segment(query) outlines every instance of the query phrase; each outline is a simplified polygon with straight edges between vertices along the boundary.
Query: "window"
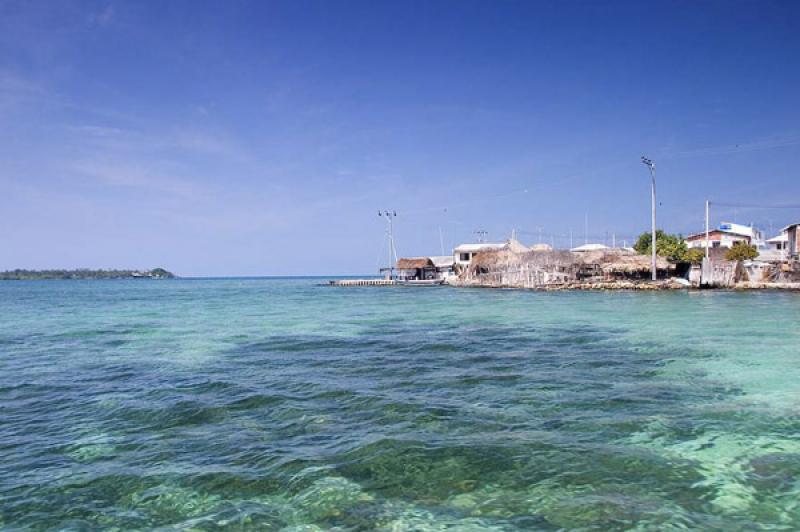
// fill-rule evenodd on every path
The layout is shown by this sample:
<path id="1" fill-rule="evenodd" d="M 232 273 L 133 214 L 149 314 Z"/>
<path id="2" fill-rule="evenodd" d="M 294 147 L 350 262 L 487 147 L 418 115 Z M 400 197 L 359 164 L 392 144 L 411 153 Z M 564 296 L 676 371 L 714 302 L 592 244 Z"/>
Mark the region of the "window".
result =
<path id="1" fill-rule="evenodd" d="M 466 262 L 470 260 L 470 254 L 468 253 L 460 253 L 460 261 L 465 262 Z"/>
<path id="2" fill-rule="evenodd" d="M 715 248 L 719 248 L 721 246 L 721 242 L 719 241 L 716 241 L 712 242 L 712 247 Z"/>

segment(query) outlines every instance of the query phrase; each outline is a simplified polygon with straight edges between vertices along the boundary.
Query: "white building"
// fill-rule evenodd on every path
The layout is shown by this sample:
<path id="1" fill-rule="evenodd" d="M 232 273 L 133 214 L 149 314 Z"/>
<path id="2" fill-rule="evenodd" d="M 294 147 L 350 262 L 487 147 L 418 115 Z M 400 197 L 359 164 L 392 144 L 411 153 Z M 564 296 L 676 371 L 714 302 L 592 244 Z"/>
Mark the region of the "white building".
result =
<path id="1" fill-rule="evenodd" d="M 778 251 L 783 251 L 787 249 L 789 240 L 787 232 L 783 232 L 779 235 L 771 238 L 766 241 L 768 249 Z"/>
<path id="2" fill-rule="evenodd" d="M 595 243 L 590 243 L 579 246 L 570 249 L 571 252 L 581 252 L 598 251 L 612 249 L 607 246 L 603 244 Z"/>
<path id="3" fill-rule="evenodd" d="M 506 246 L 506 243 L 470 243 L 457 246 L 453 251 L 453 257 L 455 265 L 468 266 L 475 255 L 484 251 L 494 251 L 502 249 Z"/>
<path id="4" fill-rule="evenodd" d="M 786 244 L 787 255 L 791 257 L 798 257 L 800 254 L 800 223 L 795 223 L 784 228 L 782 232 L 787 235 L 787 246 Z"/>
<path id="5" fill-rule="evenodd" d="M 402 258 L 397 261 L 396 267 L 398 274 L 398 279 L 402 281 L 413 281 L 446 280 L 454 275 L 454 260 L 453 256 L 430 256 L 428 257 L 422 257 Z"/>
<path id="6" fill-rule="evenodd" d="M 454 257 L 449 255 L 447 256 L 431 256 L 430 259 L 436 269 L 437 274 L 437 278 L 446 280 L 455 275 L 454 270 Z"/>
<path id="7" fill-rule="evenodd" d="M 753 245 L 760 249 L 765 249 L 767 245 L 762 232 L 751 226 L 726 222 L 722 222 L 718 228 L 709 230 L 708 239 L 709 247 L 716 248 L 731 248 L 734 244 L 743 242 L 749 245 Z M 691 234 L 686 239 L 688 248 L 706 248 L 706 232 Z"/>
<path id="8" fill-rule="evenodd" d="M 453 249 L 453 260 L 455 265 L 465 267 L 470 264 L 475 255 L 482 252 L 489 251 L 497 251 L 505 249 L 510 250 L 515 253 L 524 253 L 531 250 L 514 238 L 512 238 L 503 243 L 474 243 L 462 244 Z"/>

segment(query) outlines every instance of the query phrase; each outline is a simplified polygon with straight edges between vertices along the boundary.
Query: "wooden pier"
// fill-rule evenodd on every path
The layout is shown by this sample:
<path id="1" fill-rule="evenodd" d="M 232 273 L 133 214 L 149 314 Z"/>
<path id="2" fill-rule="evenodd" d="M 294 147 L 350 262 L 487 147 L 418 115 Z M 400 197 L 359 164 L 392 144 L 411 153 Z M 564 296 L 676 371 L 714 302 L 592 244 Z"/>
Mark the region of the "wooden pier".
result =
<path id="1" fill-rule="evenodd" d="M 333 286 L 343 286 L 347 287 L 356 286 L 389 286 L 397 284 L 396 280 L 378 279 L 347 279 L 343 280 L 335 280 L 329 281 L 329 284 Z"/>

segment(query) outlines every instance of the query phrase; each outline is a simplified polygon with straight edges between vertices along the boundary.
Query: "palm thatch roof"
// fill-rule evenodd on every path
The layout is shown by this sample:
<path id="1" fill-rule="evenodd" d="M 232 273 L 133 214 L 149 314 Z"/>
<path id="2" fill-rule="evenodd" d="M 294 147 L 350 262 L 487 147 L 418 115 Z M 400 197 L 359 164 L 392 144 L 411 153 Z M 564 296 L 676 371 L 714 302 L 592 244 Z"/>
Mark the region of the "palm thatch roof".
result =
<path id="1" fill-rule="evenodd" d="M 474 270 L 481 269 L 487 269 L 511 262 L 519 261 L 520 255 L 511 251 L 508 249 L 501 249 L 497 250 L 490 250 L 478 252 L 472 259 L 470 265 L 470 269 Z"/>
<path id="2" fill-rule="evenodd" d="M 430 258 L 426 257 L 419 257 L 417 258 L 402 258 L 397 261 L 397 269 L 402 270 L 408 270 L 429 268 L 433 268 L 434 265 Z"/>
<path id="3" fill-rule="evenodd" d="M 646 255 L 641 255 L 627 250 L 615 248 L 602 250 L 586 251 L 575 254 L 584 265 L 597 264 L 604 273 L 630 273 L 650 271 L 651 267 L 651 257 Z M 657 257 L 656 264 L 657 269 L 662 270 L 674 269 L 674 265 L 669 262 L 665 257 Z"/>
<path id="4" fill-rule="evenodd" d="M 516 253 L 509 249 L 487 251 L 478 253 L 473 259 L 468 270 L 473 275 L 482 272 L 497 271 L 516 267 L 525 264 L 529 267 L 550 271 L 570 271 L 575 272 L 586 267 L 596 268 L 606 274 L 629 274 L 649 272 L 651 267 L 651 258 L 623 249 L 615 248 L 578 252 L 573 252 L 562 250 L 535 250 L 522 253 Z M 657 257 L 656 266 L 660 271 L 674 269 L 674 265 L 662 257 Z"/>

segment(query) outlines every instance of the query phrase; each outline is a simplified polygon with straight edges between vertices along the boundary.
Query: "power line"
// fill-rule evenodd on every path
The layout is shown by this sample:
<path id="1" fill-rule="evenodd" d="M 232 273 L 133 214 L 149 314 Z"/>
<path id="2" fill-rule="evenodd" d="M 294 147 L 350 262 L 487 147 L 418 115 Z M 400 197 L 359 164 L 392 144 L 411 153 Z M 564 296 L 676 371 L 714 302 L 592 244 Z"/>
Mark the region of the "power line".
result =
<path id="1" fill-rule="evenodd" d="M 731 203 L 710 201 L 710 204 L 714 206 L 718 206 L 736 208 L 744 208 L 767 209 L 800 209 L 800 204 L 772 204 L 774 205 L 763 204 Z"/>

